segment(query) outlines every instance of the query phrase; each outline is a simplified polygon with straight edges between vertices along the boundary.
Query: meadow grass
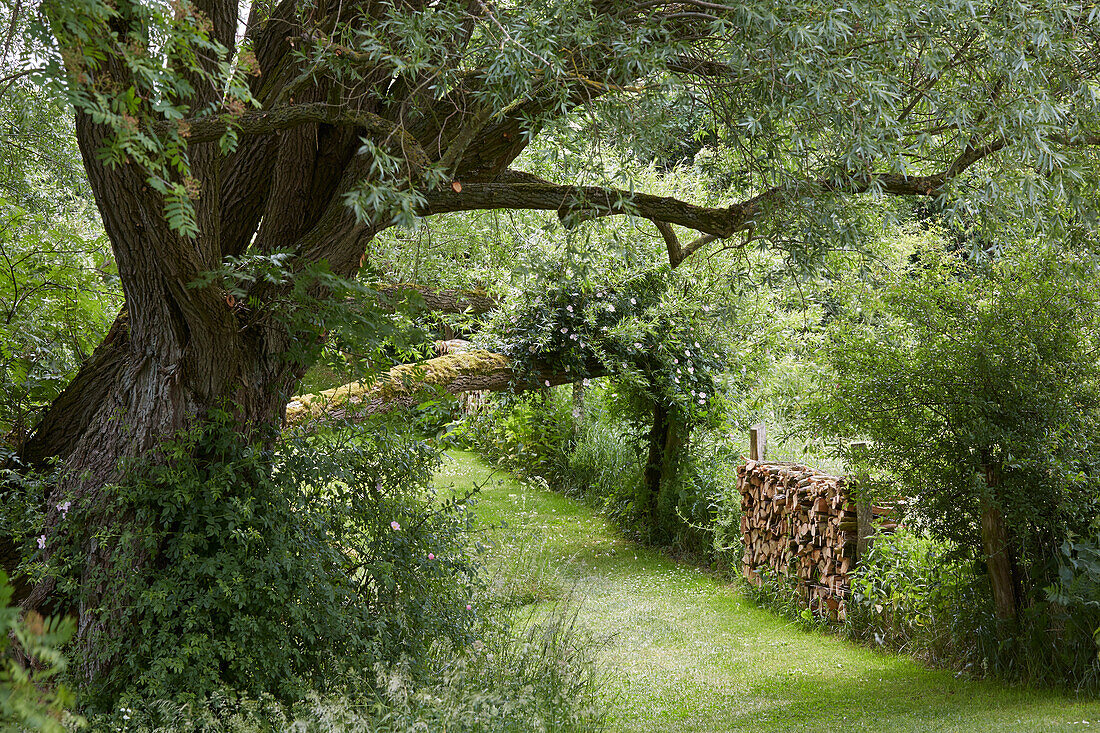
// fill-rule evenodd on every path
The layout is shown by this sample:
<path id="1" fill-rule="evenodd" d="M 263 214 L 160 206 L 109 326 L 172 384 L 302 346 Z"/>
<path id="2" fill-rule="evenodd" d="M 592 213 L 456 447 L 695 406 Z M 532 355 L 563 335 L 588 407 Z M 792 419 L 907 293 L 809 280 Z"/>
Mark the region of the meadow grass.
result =
<path id="1" fill-rule="evenodd" d="M 958 678 L 948 671 L 928 669 L 912 659 L 863 648 L 827 634 L 808 631 L 756 606 L 733 585 L 629 541 L 587 506 L 492 468 L 475 454 L 453 450 L 435 479 L 438 486 L 462 491 L 476 484 L 484 486 L 474 510 L 492 563 L 516 588 L 517 603 L 552 606 L 562 594 L 581 601 L 578 619 L 601 643 L 602 694 L 609 709 L 607 730 L 624 732 L 817 731 L 1078 731 L 1100 726 L 1100 702 L 1044 690 L 1009 687 L 994 681 Z"/>

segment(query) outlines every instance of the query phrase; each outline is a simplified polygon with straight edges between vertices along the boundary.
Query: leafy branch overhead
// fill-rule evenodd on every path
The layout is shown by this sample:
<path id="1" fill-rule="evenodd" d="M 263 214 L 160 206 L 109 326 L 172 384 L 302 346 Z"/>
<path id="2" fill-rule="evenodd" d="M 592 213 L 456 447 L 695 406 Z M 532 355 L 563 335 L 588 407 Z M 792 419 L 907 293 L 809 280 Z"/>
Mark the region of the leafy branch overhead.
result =
<path id="1" fill-rule="evenodd" d="M 299 9 L 296 2 L 255 3 L 245 37 L 235 40 L 236 3 L 205 0 L 174 14 L 133 3 L 53 3 L 46 6 L 59 32 L 52 61 L 77 107 L 108 129 L 99 151 L 110 165 L 133 163 L 145 170 L 147 184 L 162 196 L 173 230 L 198 237 L 201 172 L 191 164 L 192 147 L 216 141 L 232 177 L 268 170 L 297 128 L 344 127 L 329 159 L 344 171 L 338 193 L 350 195 L 370 181 L 396 190 L 382 200 L 397 209 L 357 209 L 361 219 L 387 212 L 405 216 L 491 208 L 537 208 L 563 212 L 630 213 L 725 238 L 809 200 L 840 194 L 938 196 L 980 164 L 1011 148 L 1011 168 L 1032 168 L 1042 176 L 1030 186 L 1055 188 L 1079 176 L 1071 149 L 1098 143 L 1096 104 L 1090 91 L 1098 70 L 1083 62 L 1097 51 L 1096 10 L 1086 17 L 1057 6 L 1000 8 L 953 1 L 911 10 L 789 2 L 780 8 L 668 2 L 574 4 L 401 6 L 376 19 L 368 4 L 344 3 Z M 508 166 L 547 122 L 581 106 L 629 105 L 636 96 L 688 88 L 712 109 L 713 123 L 750 175 L 725 206 L 708 207 L 606 187 L 560 185 L 508 171 Z M 362 156 L 393 158 L 395 165 L 363 165 Z M 1018 43 L 1018 28 L 1032 30 L 1031 43 Z M 402 189 L 415 205 L 398 206 Z M 355 152 L 355 137 L 371 141 Z"/>

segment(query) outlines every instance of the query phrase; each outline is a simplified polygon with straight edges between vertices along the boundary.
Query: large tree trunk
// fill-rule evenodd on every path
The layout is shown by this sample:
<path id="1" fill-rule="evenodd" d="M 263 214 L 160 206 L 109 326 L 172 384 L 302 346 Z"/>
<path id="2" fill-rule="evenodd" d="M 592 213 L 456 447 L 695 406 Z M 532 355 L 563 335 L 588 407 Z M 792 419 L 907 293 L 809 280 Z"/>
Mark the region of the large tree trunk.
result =
<path id="1" fill-rule="evenodd" d="M 77 123 L 86 165 L 106 227 L 112 239 L 126 297 L 126 309 L 108 338 L 49 412 L 24 454 L 34 461 L 51 455 L 64 458 L 61 475 L 46 497 L 46 556 L 59 542 L 77 543 L 82 554 L 80 592 L 76 599 L 57 599 L 52 582 L 39 583 L 23 602 L 26 607 L 40 609 L 68 602 L 78 603 L 77 659 L 82 678 L 92 680 L 112 662 L 100 652 L 103 640 L 125 633 L 109 609 L 124 607 L 127 599 L 116 597 L 121 577 L 142 571 L 140 567 L 115 567 L 116 545 L 96 539 L 96 528 L 113 527 L 108 536 L 119 536 L 119 524 L 132 520 L 116 514 L 114 487 L 123 480 L 130 461 L 159 461 L 158 448 L 215 409 L 230 409 L 243 435 L 281 421 L 287 397 L 303 367 L 285 358 L 289 336 L 272 323 L 241 323 L 244 312 L 213 288 L 188 287 L 200 272 L 219 263 L 202 255 L 218 250 L 203 236 L 189 248 L 162 222 L 147 216 L 159 203 L 143 199 L 143 179 L 133 170 L 107 170 L 95 160 L 103 132 L 82 116 Z M 74 538 L 59 507 L 66 501 L 78 508 L 90 529 Z"/>

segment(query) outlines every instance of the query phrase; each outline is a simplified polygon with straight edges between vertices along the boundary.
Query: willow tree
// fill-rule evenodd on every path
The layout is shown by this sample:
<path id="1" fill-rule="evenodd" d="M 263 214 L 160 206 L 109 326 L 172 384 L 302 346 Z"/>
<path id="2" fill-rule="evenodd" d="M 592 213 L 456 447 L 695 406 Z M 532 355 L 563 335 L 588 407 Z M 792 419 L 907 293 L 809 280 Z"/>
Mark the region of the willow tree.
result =
<path id="1" fill-rule="evenodd" d="M 57 504 L 78 502 L 92 515 L 105 506 L 122 459 L 142 455 L 216 406 L 231 405 L 241 433 L 257 435 L 283 420 L 284 407 L 325 333 L 322 319 L 285 315 L 295 297 L 323 299 L 335 277 L 352 277 L 371 257 L 371 239 L 389 227 L 426 216 L 481 209 L 539 209 L 557 212 L 567 227 L 609 214 L 651 219 L 664 235 L 672 266 L 720 239 L 769 238 L 805 252 L 844 228 L 844 203 L 857 195 L 933 197 L 943 205 L 966 200 L 983 210 L 1032 203 L 1064 222 L 1080 220 L 1071 191 L 1089 174 L 1088 144 L 1097 142 L 1098 9 L 1085 3 L 936 0 L 926 4 L 784 0 L 727 4 L 701 0 L 537 0 L 521 3 L 474 0 L 258 0 L 242 8 L 238 0 L 42 0 L 28 20 L 36 46 L 27 60 L 72 103 L 84 165 L 118 264 L 126 305 L 108 335 L 20 450 L 29 464 L 57 458 L 65 469 L 47 498 L 46 549 L 65 528 Z M 526 173 L 515 162 L 549 125 L 582 117 L 602 136 L 622 135 L 639 100 L 674 92 L 704 107 L 734 184 L 711 201 L 689 202 L 601 184 L 607 180 L 547 181 Z M 93 646 L 102 625 L 82 618 L 81 643 Z M 26 599 L 28 606 L 47 602 L 53 590 L 43 582 Z M 88 539 L 89 565 L 107 562 Z M 268 276 L 232 277 L 262 264 Z M 109 582 L 92 594 L 110 601 Z M 102 510 L 103 524 L 126 521 Z"/>

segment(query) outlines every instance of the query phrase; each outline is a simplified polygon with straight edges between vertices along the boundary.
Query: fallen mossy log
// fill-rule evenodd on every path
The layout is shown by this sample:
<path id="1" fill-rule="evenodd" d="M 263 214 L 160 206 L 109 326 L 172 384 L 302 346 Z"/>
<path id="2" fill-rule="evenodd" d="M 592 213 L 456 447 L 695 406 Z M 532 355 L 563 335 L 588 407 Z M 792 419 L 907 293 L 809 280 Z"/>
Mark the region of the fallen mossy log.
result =
<path id="1" fill-rule="evenodd" d="M 475 391 L 523 391 L 554 386 L 575 381 L 579 375 L 547 370 L 520 375 L 515 372 L 506 356 L 479 349 L 470 349 L 456 353 L 452 352 L 415 364 L 398 365 L 373 381 L 354 382 L 313 395 L 302 395 L 292 398 L 286 409 L 286 424 L 299 424 L 326 418 L 344 418 L 382 413 L 393 409 L 412 407 L 441 391 L 452 394 Z"/>

